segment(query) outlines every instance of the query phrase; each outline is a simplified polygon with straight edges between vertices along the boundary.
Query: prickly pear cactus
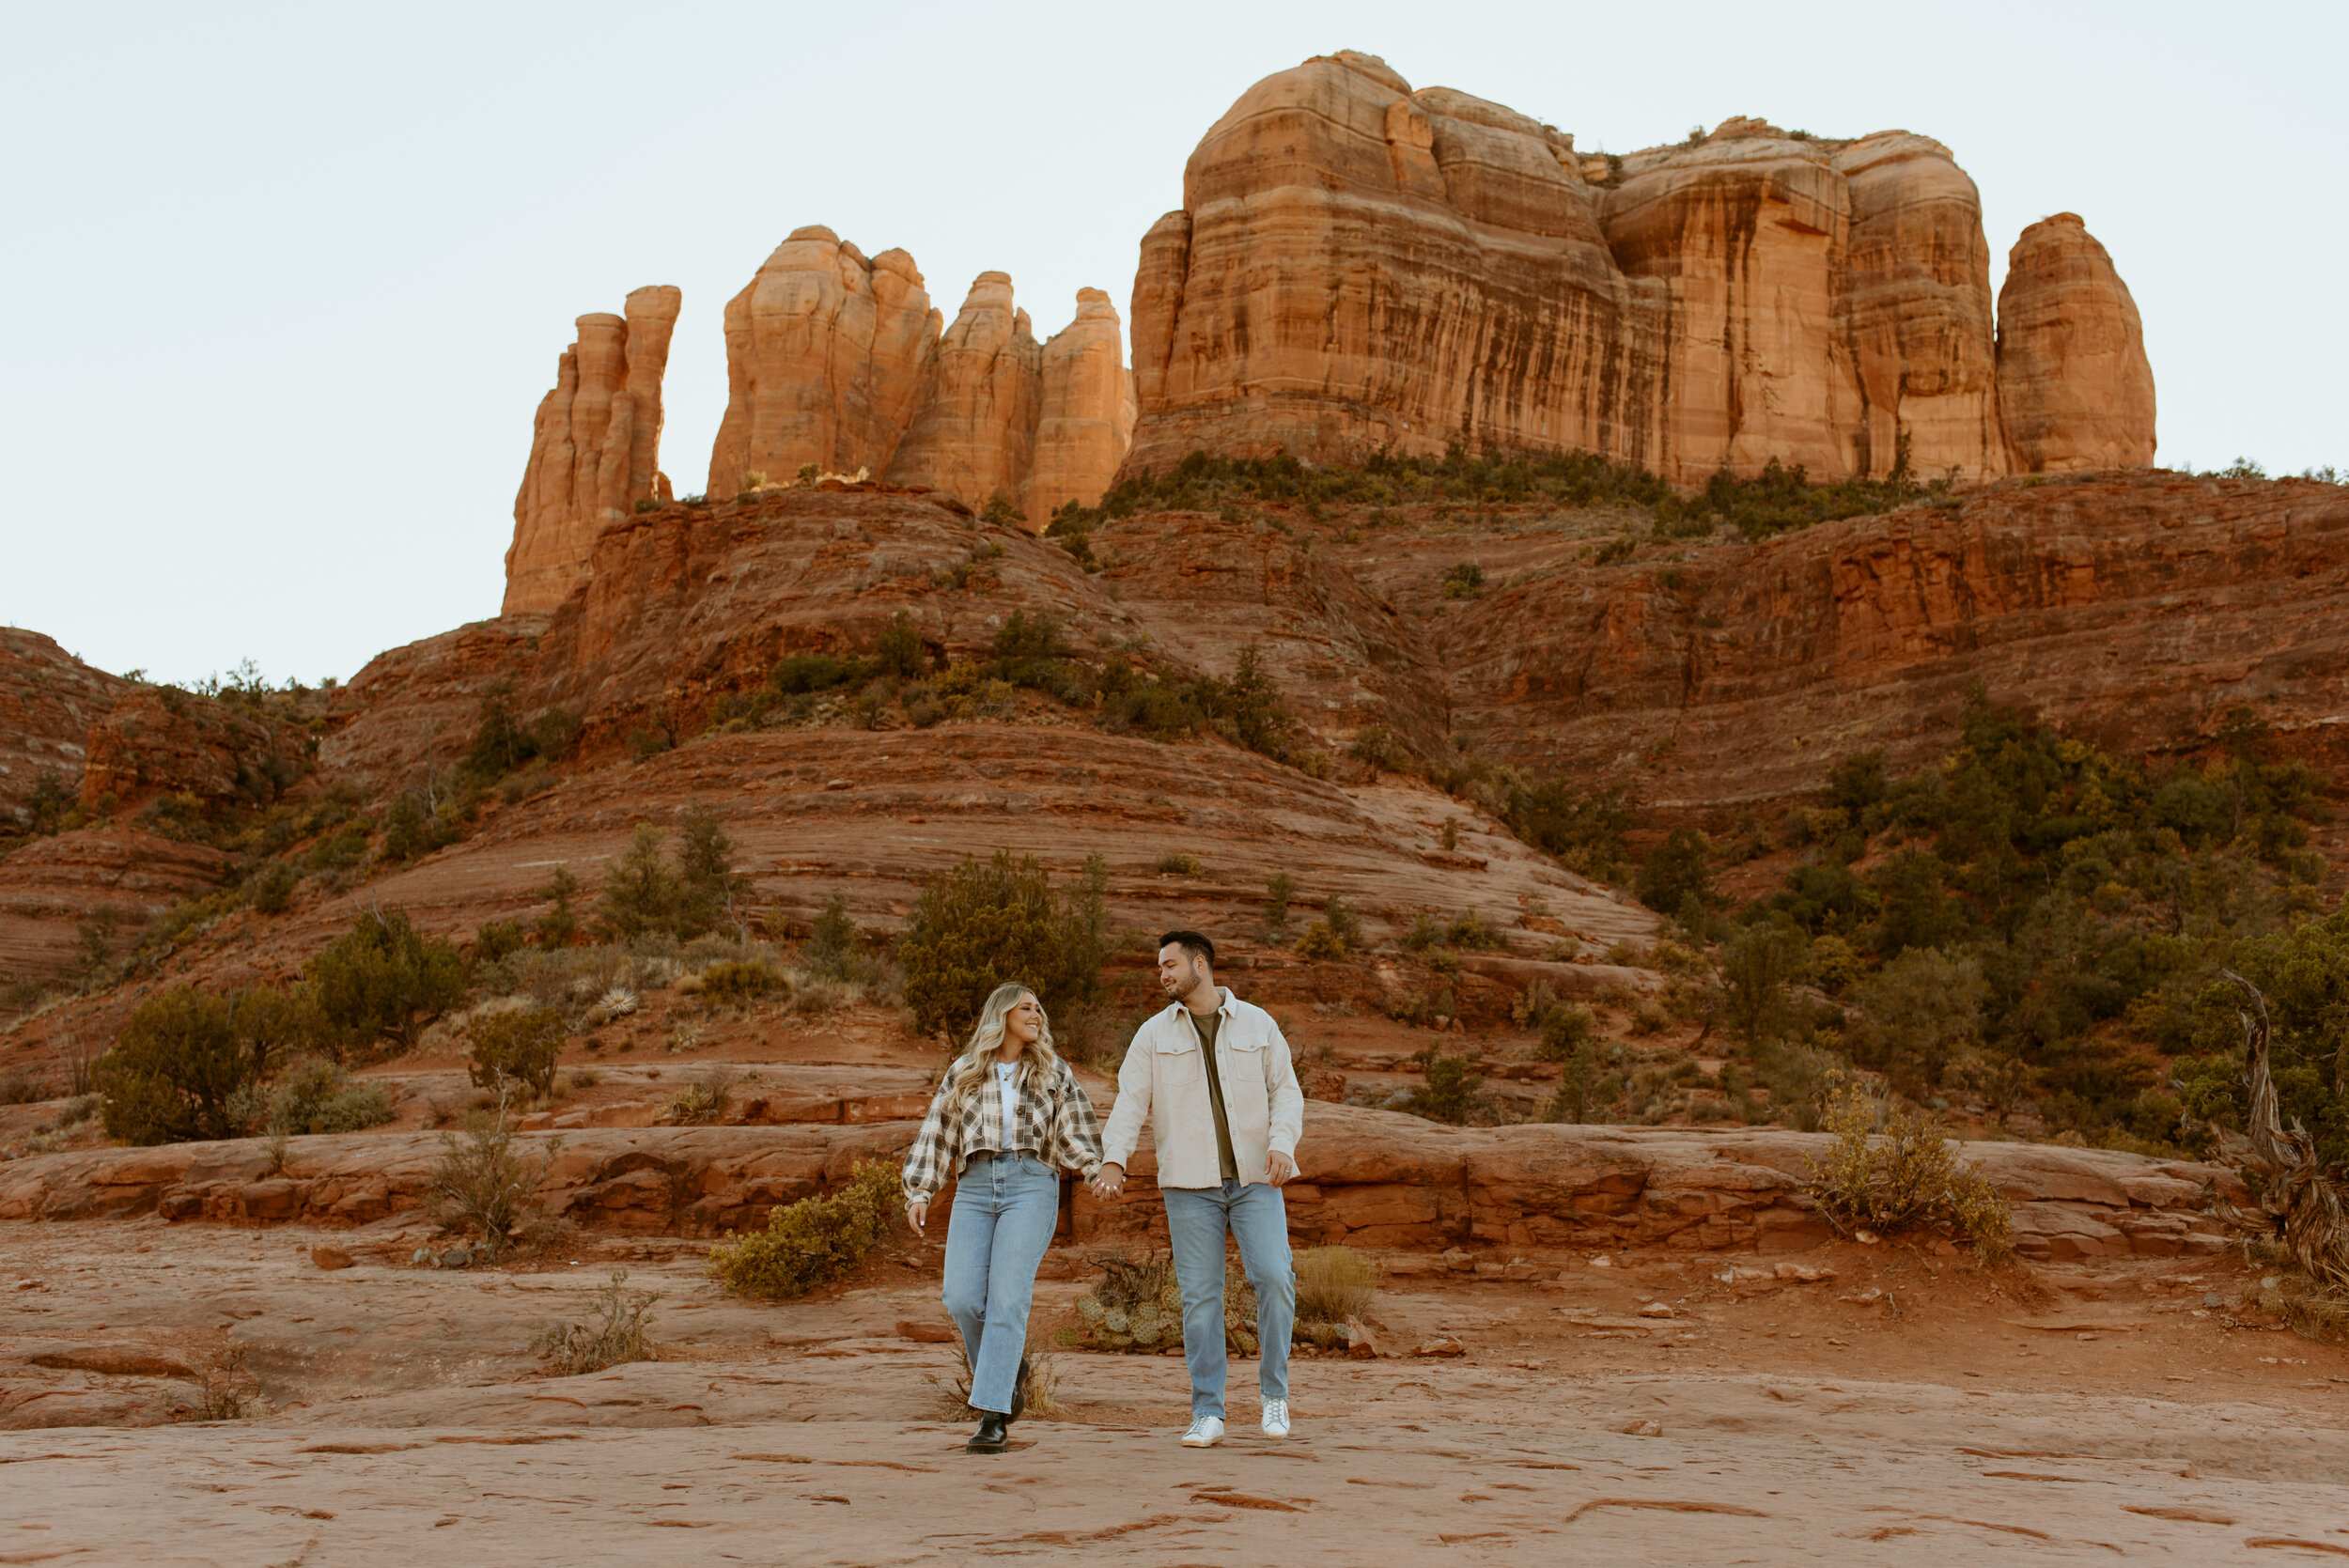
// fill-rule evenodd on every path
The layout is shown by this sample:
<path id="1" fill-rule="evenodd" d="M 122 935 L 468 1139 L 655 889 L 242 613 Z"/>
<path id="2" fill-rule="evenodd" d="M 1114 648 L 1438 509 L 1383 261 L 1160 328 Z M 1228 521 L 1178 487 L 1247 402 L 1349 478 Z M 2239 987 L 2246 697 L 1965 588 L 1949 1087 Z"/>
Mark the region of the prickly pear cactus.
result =
<path id="1" fill-rule="evenodd" d="M 1068 1336 L 1070 1343 L 1086 1343 L 1097 1348 L 1132 1353 L 1155 1353 L 1183 1344 L 1181 1292 L 1170 1259 L 1097 1258 L 1106 1279 L 1075 1302 L 1083 1330 Z M 1235 1353 L 1252 1357 L 1259 1347 L 1255 1329 L 1256 1303 L 1252 1288 L 1237 1270 L 1228 1277 L 1224 1305 L 1227 1348 Z"/>

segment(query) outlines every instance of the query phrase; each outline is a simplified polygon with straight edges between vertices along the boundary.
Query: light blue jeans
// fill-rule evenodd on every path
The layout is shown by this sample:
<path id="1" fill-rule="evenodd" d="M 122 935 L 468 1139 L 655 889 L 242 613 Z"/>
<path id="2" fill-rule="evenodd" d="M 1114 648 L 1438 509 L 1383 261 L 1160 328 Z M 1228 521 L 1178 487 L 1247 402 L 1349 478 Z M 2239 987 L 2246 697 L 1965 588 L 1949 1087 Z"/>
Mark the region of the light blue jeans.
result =
<path id="1" fill-rule="evenodd" d="M 1295 1309 L 1295 1282 L 1283 1193 L 1277 1187 L 1225 1179 L 1218 1188 L 1164 1188 L 1171 1248 L 1183 1304 L 1185 1355 L 1192 1384 L 1192 1417 L 1224 1418 L 1227 1372 L 1224 1312 L 1226 1233 L 1237 1240 L 1245 1275 L 1256 1293 L 1260 1393 L 1266 1401 L 1287 1398 L 1287 1369 Z"/>
<path id="2" fill-rule="evenodd" d="M 1029 1155 L 974 1155 L 957 1183 L 950 1212 L 942 1293 L 943 1303 L 962 1335 L 972 1372 L 971 1407 L 1008 1415 L 1025 1342 L 1035 1274 L 1057 1226 L 1060 1180 L 1054 1169 Z"/>

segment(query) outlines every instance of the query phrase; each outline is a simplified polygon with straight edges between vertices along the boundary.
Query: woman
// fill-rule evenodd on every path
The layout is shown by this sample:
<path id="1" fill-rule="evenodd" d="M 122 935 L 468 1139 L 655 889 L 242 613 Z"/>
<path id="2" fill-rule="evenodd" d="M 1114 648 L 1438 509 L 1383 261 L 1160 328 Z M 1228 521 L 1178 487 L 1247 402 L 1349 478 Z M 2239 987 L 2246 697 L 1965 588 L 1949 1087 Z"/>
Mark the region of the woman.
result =
<path id="1" fill-rule="evenodd" d="M 1034 993 L 1016 983 L 1001 986 L 989 996 L 966 1048 L 948 1069 L 906 1161 L 903 1177 L 909 1220 L 923 1234 L 930 1200 L 950 1180 L 954 1180 L 942 1298 L 962 1335 L 972 1376 L 969 1403 L 983 1418 L 968 1445 L 971 1452 L 1000 1452 L 1008 1445 L 1008 1426 L 1021 1412 L 1028 1366 L 1023 1353 L 1034 1276 L 1057 1226 L 1060 1165 L 1091 1178 L 1102 1160 L 1099 1132 L 1089 1098 L 1052 1048 L 1049 1021 Z"/>

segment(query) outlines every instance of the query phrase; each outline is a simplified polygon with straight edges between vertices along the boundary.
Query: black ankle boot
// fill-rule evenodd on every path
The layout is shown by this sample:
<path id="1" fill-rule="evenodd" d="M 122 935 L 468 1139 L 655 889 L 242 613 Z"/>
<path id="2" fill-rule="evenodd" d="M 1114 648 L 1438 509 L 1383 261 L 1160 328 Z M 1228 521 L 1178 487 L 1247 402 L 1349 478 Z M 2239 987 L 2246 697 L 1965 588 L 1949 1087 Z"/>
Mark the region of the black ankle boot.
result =
<path id="1" fill-rule="evenodd" d="M 1018 1368 L 1011 1408 L 1004 1420 L 1007 1424 L 1019 1419 L 1024 1412 L 1026 1402 L 1026 1389 L 1031 1371 L 1030 1360 L 1023 1356 Z"/>
<path id="2" fill-rule="evenodd" d="M 992 1412 L 983 1412 L 981 1421 L 976 1431 L 967 1443 L 967 1451 L 974 1452 L 1002 1452 L 1008 1447 L 1008 1419 L 1003 1414 Z"/>

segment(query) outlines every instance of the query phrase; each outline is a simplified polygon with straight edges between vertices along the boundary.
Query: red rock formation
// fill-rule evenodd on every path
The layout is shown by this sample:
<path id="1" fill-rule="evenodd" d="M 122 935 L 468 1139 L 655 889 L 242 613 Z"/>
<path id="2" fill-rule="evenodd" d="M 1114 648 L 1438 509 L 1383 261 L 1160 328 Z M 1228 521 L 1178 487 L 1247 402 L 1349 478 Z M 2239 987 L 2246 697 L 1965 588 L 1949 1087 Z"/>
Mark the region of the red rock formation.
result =
<path id="1" fill-rule="evenodd" d="M 648 287 L 628 295 L 626 318 L 596 313 L 577 318 L 578 340 L 559 358 L 557 384 L 543 399 L 536 417 L 531 454 L 515 505 L 515 536 L 506 558 L 506 613 L 543 611 L 558 603 L 579 580 L 595 532 L 645 497 L 667 498 L 670 487 L 658 466 L 662 416 L 661 383 L 681 295 L 675 287 Z"/>
<path id="2" fill-rule="evenodd" d="M 1260 81 L 1208 132 L 1186 167 L 1184 210 L 1162 218 L 1144 240 L 1133 303 L 1135 377 L 1141 411 L 1127 469 L 1165 468 L 1192 448 L 1334 459 L 1390 445 L 1423 453 L 1455 439 L 1545 448 L 1585 447 L 1653 465 L 1669 459 L 1658 423 L 1666 356 L 1667 289 L 1659 280 L 1627 278 L 1609 254 L 1568 138 L 1493 103 L 1441 90 L 1418 95 L 1378 59 L 1346 52 Z"/>
<path id="3" fill-rule="evenodd" d="M 1022 505 L 1033 525 L 1044 526 L 1058 508 L 1070 502 L 1092 505 L 1112 482 L 1130 441 L 1136 411 L 1130 376 L 1124 365 L 1120 321 L 1108 295 L 1099 289 L 1080 288 L 1076 318 L 1042 347 L 1039 411 Z"/>
<path id="4" fill-rule="evenodd" d="M 204 803 L 240 799 L 266 801 L 305 768 L 303 739 L 241 713 L 224 703 L 168 687 L 142 686 L 133 688 L 86 733 L 87 758 L 80 791 L 83 805 L 94 813 L 123 812 L 163 795 L 186 796 Z"/>
<path id="5" fill-rule="evenodd" d="M 944 490 L 976 508 L 1000 494 L 1042 530 L 1052 508 L 1073 499 L 1091 504 L 1113 479 L 1133 423 L 1116 315 L 1097 289 L 1081 290 L 1077 318 L 1040 347 L 1005 272 L 980 273 L 952 326 L 943 331 L 910 256 L 892 250 L 869 261 L 827 228 L 798 229 L 726 309 L 730 401 L 711 458 L 708 494 L 733 496 L 755 474 L 783 485 L 811 462 L 823 472 L 884 477 L 894 484 Z"/>
<path id="6" fill-rule="evenodd" d="M 2000 408 L 2014 469 L 2033 474 L 2151 465 L 2155 449 L 2155 396 L 2138 309 L 2107 254 L 2077 214 L 2063 211 L 2025 229 L 2013 248 L 1999 302 L 1998 380 Z"/>
<path id="7" fill-rule="evenodd" d="M 54 640 L 39 633 L 12 627 L 0 627 L 0 812 L 17 819 L 43 773 L 54 773 L 60 792 L 78 793 L 86 757 L 85 744 L 90 724 L 132 688 L 132 683 L 96 669 L 67 654 Z"/>
<path id="8" fill-rule="evenodd" d="M 1890 473 L 1906 448 L 1912 472 L 1979 479 L 2005 474 L 1986 247 L 1977 190 L 1940 143 L 1899 131 L 1843 142 L 1797 135 L 1742 116 L 1690 143 L 1608 160 L 1579 158 L 1569 136 L 1498 105 L 1444 87 L 1415 91 L 1380 60 L 1341 52 L 1258 82 L 1207 132 L 1187 166 L 1184 203 L 1143 238 L 1133 303 L 1138 423 L 1128 469 L 1164 468 L 1194 447 L 1244 456 L 1283 449 L 1311 460 L 1356 459 L 1381 446 L 1433 453 L 1452 441 L 1547 450 L 1583 448 L 1643 464 L 1681 483 L 1700 482 L 1723 464 L 1750 474 L 1776 457 L 1822 477 Z"/>
<path id="9" fill-rule="evenodd" d="M 1041 350 L 1033 334 L 1028 313 L 1014 306 L 1011 278 L 1005 272 L 988 272 L 977 276 L 956 319 L 931 352 L 933 386 L 888 468 L 891 482 L 941 489 L 977 506 L 999 494 L 1015 505 L 1032 462 L 1039 408 Z"/>
<path id="10" fill-rule="evenodd" d="M 711 456 L 707 492 L 730 497 L 755 473 L 770 483 L 786 483 L 807 462 L 836 473 L 884 472 L 928 393 L 941 322 L 910 256 L 894 249 L 869 259 L 825 226 L 797 228 L 724 309 L 730 399 Z"/>
<path id="11" fill-rule="evenodd" d="M 125 821 L 102 823 L 31 842 L 0 860 L 0 982 L 59 979 L 86 968 L 92 956 L 86 942 L 95 939 L 117 958 L 134 941 L 140 929 L 178 902 L 216 892 L 232 857 L 210 846 L 165 839 Z M 101 1048 L 108 1031 L 92 1031 L 86 1041 Z"/>
<path id="12" fill-rule="evenodd" d="M 1549 540 L 1481 541 L 1486 573 L 1519 577 L 1441 630 L 1436 647 L 1453 675 L 1453 716 L 1485 756 L 1520 760 L 1623 786 L 1653 805 L 1710 812 L 1812 790 L 1841 753 L 1878 746 L 1895 769 L 1912 766 L 1951 746 L 1967 683 L 1980 677 L 1995 700 L 2030 705 L 2067 731 L 2125 754 L 2199 744 L 2235 705 L 2249 705 L 2279 730 L 2341 761 L 2337 716 L 2349 707 L 2349 490 L 2309 481 L 2227 481 L 2156 474 L 2002 482 L 1957 501 L 1818 526 L 1755 545 L 1719 544 L 1674 565 L 1562 566 Z M 1443 553 L 1399 561 L 1385 548 L 1369 579 L 1408 607 L 1433 602 L 1438 562 L 1457 555 L 1448 541 Z"/>

